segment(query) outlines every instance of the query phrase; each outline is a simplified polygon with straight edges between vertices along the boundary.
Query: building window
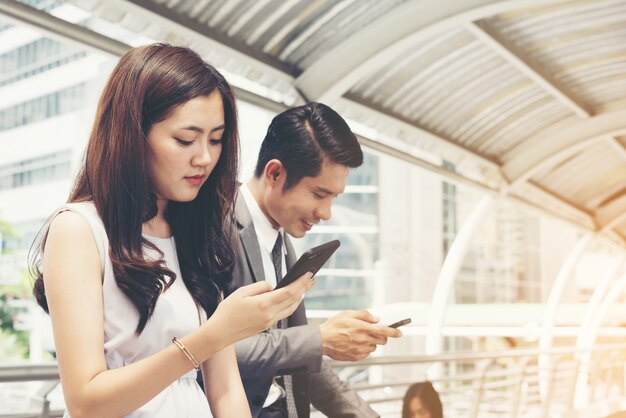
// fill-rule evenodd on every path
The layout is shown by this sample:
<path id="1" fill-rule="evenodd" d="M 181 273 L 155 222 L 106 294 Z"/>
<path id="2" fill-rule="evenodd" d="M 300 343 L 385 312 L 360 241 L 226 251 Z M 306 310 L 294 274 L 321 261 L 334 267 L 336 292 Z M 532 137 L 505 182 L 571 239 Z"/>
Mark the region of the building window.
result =
<path id="1" fill-rule="evenodd" d="M 375 279 L 375 262 L 379 257 L 378 207 L 379 203 L 378 182 L 378 157 L 365 152 L 363 165 L 351 171 L 345 191 L 334 202 L 332 210 L 332 218 L 313 229 L 298 245 L 303 250 L 338 238 L 342 246 L 316 275 L 317 285 L 306 294 L 307 309 L 360 309 L 371 305 L 373 280 Z"/>
<path id="2" fill-rule="evenodd" d="M 66 150 L 34 158 L 0 166 L 0 190 L 10 189 L 49 182 L 71 177 L 71 150 Z"/>
<path id="3" fill-rule="evenodd" d="M 0 110 L 0 131 L 7 130 L 32 123 L 55 116 L 73 111 L 80 108 L 84 103 L 85 83 L 54 92 L 47 95 Z"/>
<path id="4" fill-rule="evenodd" d="M 443 249 L 443 256 L 446 256 L 458 232 L 458 218 L 457 213 L 458 195 L 457 188 L 455 185 L 445 182 L 442 183 L 443 190 L 442 196 L 443 198 L 442 205 Z M 444 161 L 444 167 L 454 172 L 454 166 L 448 162 Z"/>
<path id="5" fill-rule="evenodd" d="M 66 44 L 47 38 L 41 38 L 0 55 L 0 73 L 2 76 L 0 79 L 0 86 L 6 85 L 32 76 L 62 65 L 86 56 L 86 51 L 77 50 L 73 46 Z"/>

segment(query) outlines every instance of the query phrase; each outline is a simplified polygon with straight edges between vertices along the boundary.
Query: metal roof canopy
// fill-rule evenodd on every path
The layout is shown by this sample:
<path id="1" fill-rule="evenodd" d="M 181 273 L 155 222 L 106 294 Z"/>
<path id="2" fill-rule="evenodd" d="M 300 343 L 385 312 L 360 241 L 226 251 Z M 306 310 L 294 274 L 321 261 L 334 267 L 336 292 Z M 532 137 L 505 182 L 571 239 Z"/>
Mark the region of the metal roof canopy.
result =
<path id="1" fill-rule="evenodd" d="M 271 97 L 239 88 L 237 96 L 276 111 L 304 100 L 325 101 L 350 120 L 372 129 L 373 135 L 361 134 L 363 144 L 442 174 L 456 181 L 508 197 L 568 221 L 582 229 L 594 231 L 624 246 L 626 239 L 626 3 L 620 0 L 522 0 L 504 1 L 480 0 L 427 2 L 423 0 L 342 0 L 337 2 L 264 0 L 66 0 L 98 17 L 146 37 L 191 46 L 218 67 L 274 93 Z M 0 2 L 0 12 L 50 30 L 58 23 L 13 0 Z M 55 32 L 108 52 L 122 51 L 110 37 L 105 46 L 89 31 L 66 22 L 65 29 Z M 454 165 L 453 170 L 422 159 L 410 149 L 429 152 Z"/>

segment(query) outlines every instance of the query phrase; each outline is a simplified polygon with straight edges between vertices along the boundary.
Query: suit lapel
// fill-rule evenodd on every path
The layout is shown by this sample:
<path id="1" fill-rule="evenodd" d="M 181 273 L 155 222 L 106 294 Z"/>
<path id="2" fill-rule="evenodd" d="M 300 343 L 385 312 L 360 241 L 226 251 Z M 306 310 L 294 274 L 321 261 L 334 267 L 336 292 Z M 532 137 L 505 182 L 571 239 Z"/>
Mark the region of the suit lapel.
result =
<path id="1" fill-rule="evenodd" d="M 249 266 L 253 276 L 253 281 L 260 281 L 265 280 L 263 268 L 262 256 L 251 216 L 245 202 L 243 196 L 238 193 L 235 205 L 235 216 L 238 226 L 238 231 L 240 236 L 240 240 Z"/>

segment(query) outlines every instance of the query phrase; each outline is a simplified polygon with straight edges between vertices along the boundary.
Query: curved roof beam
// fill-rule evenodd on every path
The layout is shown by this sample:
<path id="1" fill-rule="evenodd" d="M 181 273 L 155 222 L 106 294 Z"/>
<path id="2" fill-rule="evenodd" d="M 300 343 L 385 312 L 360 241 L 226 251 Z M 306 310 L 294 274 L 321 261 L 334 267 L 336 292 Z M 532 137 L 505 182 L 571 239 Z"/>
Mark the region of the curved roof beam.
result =
<path id="1" fill-rule="evenodd" d="M 592 113 L 591 109 L 574 95 L 566 86 L 559 82 L 544 68 L 532 59 L 532 57 L 517 48 L 506 40 L 485 22 L 478 23 L 474 22 L 469 22 L 466 26 L 473 35 L 521 72 L 541 87 L 549 94 L 579 116 L 584 117 L 590 117 Z"/>
<path id="2" fill-rule="evenodd" d="M 374 72 L 387 65 L 401 53 L 414 44 L 451 28 L 490 16 L 519 8 L 561 3 L 566 0 L 552 0 L 548 1 L 530 0 L 499 1 L 494 0 L 440 0 L 435 8 L 430 2 L 423 1 L 407 2 L 400 5 L 354 34 L 338 45 L 304 71 L 296 80 L 296 85 L 308 100 L 330 102 L 341 96 L 366 75 Z"/>
<path id="3" fill-rule="evenodd" d="M 608 144 L 626 161 L 626 149 L 615 137 L 611 136 L 607 138 L 607 140 Z"/>
<path id="4" fill-rule="evenodd" d="M 511 183 L 511 187 L 515 187 L 526 181 L 538 172 L 554 166 L 574 154 L 597 142 L 606 141 L 607 136 L 626 134 L 626 109 L 620 109 L 615 111 L 598 115 L 582 120 L 577 119 L 559 129 L 550 129 L 543 131 L 524 142 L 518 147 L 507 154 L 513 157 L 502 166 L 502 171 Z"/>
<path id="5" fill-rule="evenodd" d="M 492 168 L 499 171 L 501 167 L 497 163 L 484 156 L 480 155 L 475 152 L 442 137 L 430 131 L 399 119 L 380 110 L 374 109 L 373 107 L 364 105 L 348 97 L 341 97 L 334 102 L 339 106 L 345 106 L 363 113 L 405 132 L 408 138 L 425 140 L 432 144 L 440 149 L 439 155 L 445 155 L 449 154 L 456 155 L 460 155 L 485 166 Z"/>
<path id="6" fill-rule="evenodd" d="M 562 198 L 532 182 L 526 182 L 523 191 L 528 190 L 534 195 L 538 197 L 544 202 L 546 207 L 538 207 L 542 212 L 551 214 L 556 217 L 567 221 L 573 226 L 583 231 L 596 231 L 597 227 L 592 214 L 588 213 L 582 208 L 576 206 L 572 203 L 566 201 Z M 523 204 L 530 205 L 534 204 L 525 200 L 523 194 L 516 195 L 512 195 L 513 199 Z M 505 192 L 505 196 L 510 192 L 515 190 L 510 189 Z M 577 219 L 576 223 L 569 218 Z"/>
<path id="7" fill-rule="evenodd" d="M 617 225 L 626 219 L 626 193 L 611 200 L 596 211 L 595 220 L 600 230 L 605 231 Z"/>

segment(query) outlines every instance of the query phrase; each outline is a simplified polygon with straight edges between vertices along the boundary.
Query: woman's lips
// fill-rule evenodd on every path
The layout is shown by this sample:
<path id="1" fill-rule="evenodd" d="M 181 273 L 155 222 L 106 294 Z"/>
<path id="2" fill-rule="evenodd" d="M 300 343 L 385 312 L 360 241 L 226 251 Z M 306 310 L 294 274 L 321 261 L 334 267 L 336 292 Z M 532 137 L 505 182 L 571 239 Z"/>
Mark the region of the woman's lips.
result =
<path id="1" fill-rule="evenodd" d="M 202 184 L 204 177 L 205 176 L 199 175 L 195 176 L 192 176 L 183 178 L 188 182 L 188 183 L 194 186 L 197 186 Z"/>

